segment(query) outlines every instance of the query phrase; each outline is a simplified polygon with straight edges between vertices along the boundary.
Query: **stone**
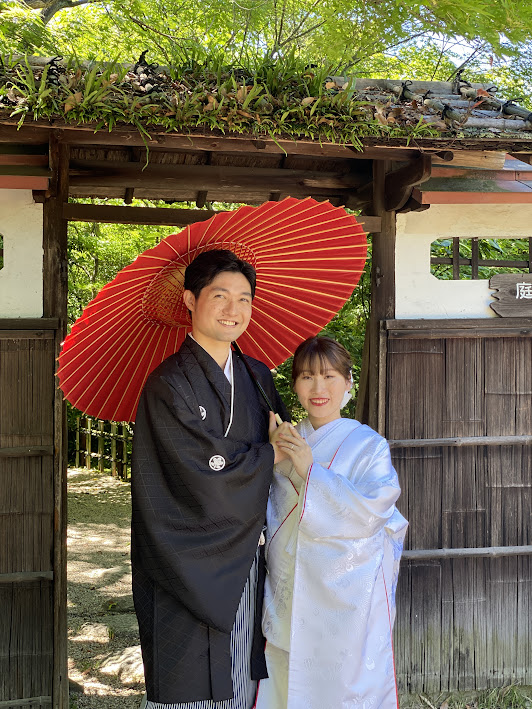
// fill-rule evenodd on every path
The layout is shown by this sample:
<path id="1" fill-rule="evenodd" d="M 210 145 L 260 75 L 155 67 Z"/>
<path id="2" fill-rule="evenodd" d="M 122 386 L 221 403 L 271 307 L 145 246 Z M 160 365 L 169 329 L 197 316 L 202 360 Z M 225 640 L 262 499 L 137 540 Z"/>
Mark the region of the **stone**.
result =
<path id="1" fill-rule="evenodd" d="M 104 674 L 111 674 L 115 675 L 124 683 L 131 683 L 142 682 L 144 679 L 144 672 L 140 645 L 125 648 L 123 651 L 109 655 L 100 665 L 99 670 Z"/>

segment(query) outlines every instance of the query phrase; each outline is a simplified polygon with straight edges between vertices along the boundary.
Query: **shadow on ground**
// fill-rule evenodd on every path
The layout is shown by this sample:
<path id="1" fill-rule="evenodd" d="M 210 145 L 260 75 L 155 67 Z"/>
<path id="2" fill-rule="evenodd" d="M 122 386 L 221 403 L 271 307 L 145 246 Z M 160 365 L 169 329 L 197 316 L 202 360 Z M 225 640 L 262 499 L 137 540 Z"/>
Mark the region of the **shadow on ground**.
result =
<path id="1" fill-rule="evenodd" d="M 137 625 L 131 591 L 130 540 L 130 485 L 100 472 L 73 468 L 68 475 L 68 612 L 70 703 L 72 709 L 138 709 L 144 690 L 144 684 Z"/>

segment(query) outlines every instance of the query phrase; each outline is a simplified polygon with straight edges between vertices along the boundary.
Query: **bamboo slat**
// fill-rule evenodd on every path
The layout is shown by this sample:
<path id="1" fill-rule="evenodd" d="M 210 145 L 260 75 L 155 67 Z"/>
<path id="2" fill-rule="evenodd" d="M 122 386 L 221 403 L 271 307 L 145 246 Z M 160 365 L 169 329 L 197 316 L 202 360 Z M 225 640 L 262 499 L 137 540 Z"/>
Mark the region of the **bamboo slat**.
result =
<path id="1" fill-rule="evenodd" d="M 532 459 L 529 446 L 532 441 L 532 343 L 529 324 L 520 319 L 511 326 L 472 324 L 467 322 L 387 323 L 389 335 L 387 361 L 387 437 L 391 440 L 392 456 L 403 489 L 397 505 L 410 522 L 398 588 L 398 609 L 395 635 L 397 670 L 401 688 L 414 692 L 460 690 L 531 681 L 532 531 Z"/>
<path id="2" fill-rule="evenodd" d="M 41 329 L 55 330 L 58 326 L 58 318 L 0 318 L 0 331 L 9 330 L 15 330 L 21 337 L 24 330 L 43 330 Z"/>
<path id="3" fill-rule="evenodd" d="M 53 571 L 33 571 L 10 573 L 0 573 L 0 584 L 9 583 L 25 583 L 43 580 L 53 580 L 54 575 Z"/>
<path id="4" fill-rule="evenodd" d="M 526 555 L 532 555 L 532 545 L 524 545 L 520 546 L 509 546 L 474 548 L 453 548 L 404 550 L 401 561 L 422 561 L 442 559 L 463 558 L 490 557 L 504 557 Z"/>
<path id="5" fill-rule="evenodd" d="M 8 447 L 0 448 L 0 457 L 15 457 L 48 456 L 53 455 L 54 450 L 52 446 L 19 446 L 17 447 Z"/>
<path id="6" fill-rule="evenodd" d="M 0 352 L 0 446 L 1 468 L 0 507 L 0 703 L 11 702 L 10 706 L 45 706 L 34 701 L 20 705 L 20 698 L 38 698 L 52 696 L 53 638 L 53 585 L 55 580 L 51 564 L 54 540 L 54 482 L 53 478 L 55 333 L 52 326 L 57 324 L 54 318 L 39 320 L 1 321 Z"/>
<path id="7" fill-rule="evenodd" d="M 19 707 L 44 707 L 52 705 L 52 700 L 51 696 L 41 696 L 39 697 L 34 697 L 22 699 L 4 701 L 0 701 L 0 708 L 10 707 L 15 709 Z"/>
<path id="8" fill-rule="evenodd" d="M 532 444 L 532 435 L 515 436 L 507 435 L 505 436 L 466 436 L 457 438 L 407 439 L 389 440 L 388 442 L 391 449 L 398 448 L 415 448 L 445 446 L 459 447 L 470 446 L 475 446 L 528 445 Z"/>
<path id="9" fill-rule="evenodd" d="M 53 583 L 49 580 L 10 584 L 0 583 L 0 606 L 3 610 L 0 614 L 0 702 L 52 695 L 53 637 Z"/>
<path id="10" fill-rule="evenodd" d="M 18 340 L 27 339 L 33 340 L 38 339 L 54 339 L 54 332 L 46 329 L 38 330 L 21 330 L 15 329 L 7 330 L 0 330 L 0 339 Z"/>

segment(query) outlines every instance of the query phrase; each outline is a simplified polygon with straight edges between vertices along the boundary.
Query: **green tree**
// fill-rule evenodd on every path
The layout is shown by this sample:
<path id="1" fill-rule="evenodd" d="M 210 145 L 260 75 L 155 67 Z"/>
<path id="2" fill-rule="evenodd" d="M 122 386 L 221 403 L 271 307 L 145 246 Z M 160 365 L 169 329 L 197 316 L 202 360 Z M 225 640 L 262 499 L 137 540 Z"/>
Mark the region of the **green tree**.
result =
<path id="1" fill-rule="evenodd" d="M 22 46 L 27 51 L 34 30 L 34 51 L 41 52 L 54 44 L 58 52 L 81 54 L 88 58 L 120 58 L 129 62 L 147 48 L 153 61 L 174 65 L 203 60 L 221 52 L 228 62 L 249 62 L 257 56 L 275 59 L 294 51 L 310 61 L 324 60 L 339 71 L 363 66 L 369 57 L 396 50 L 406 43 L 438 37 L 451 41 L 458 39 L 477 49 L 480 42 L 484 50 L 496 56 L 516 51 L 521 43 L 530 40 L 532 24 L 532 4 L 525 0 L 413 0 L 405 3 L 392 0 L 249 0 L 242 2 L 219 0 L 170 0 L 162 4 L 157 0 L 112 0 L 105 2 L 90 0 L 7 0 L 0 3 L 0 20 L 6 48 L 10 41 L 13 52 Z"/>
<path id="2" fill-rule="evenodd" d="M 80 316 L 83 309 L 96 295 L 106 283 L 112 280 L 119 271 L 134 260 L 138 254 L 156 245 L 163 238 L 179 228 L 136 225 L 87 223 L 78 222 L 69 224 L 68 256 L 69 274 L 68 305 L 68 317 L 70 326 Z M 134 200 L 134 205 L 150 207 L 148 203 Z M 105 204 L 122 204 L 121 200 L 107 200 Z M 157 206 L 168 206 L 157 202 Z"/>

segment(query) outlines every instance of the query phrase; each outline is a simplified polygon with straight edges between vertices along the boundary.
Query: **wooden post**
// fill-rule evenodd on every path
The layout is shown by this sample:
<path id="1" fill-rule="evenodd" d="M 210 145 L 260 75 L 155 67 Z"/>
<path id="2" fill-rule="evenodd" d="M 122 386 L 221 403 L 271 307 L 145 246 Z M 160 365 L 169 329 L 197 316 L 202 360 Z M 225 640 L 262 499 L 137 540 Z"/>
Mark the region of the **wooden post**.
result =
<path id="1" fill-rule="evenodd" d="M 365 422 L 369 420 L 369 391 L 368 387 L 369 365 L 369 354 L 370 324 L 368 320 L 366 325 L 364 342 L 362 356 L 362 364 L 360 374 L 359 385 L 356 403 L 355 417 L 358 421 Z"/>
<path id="2" fill-rule="evenodd" d="M 104 421 L 98 421 L 98 469 L 102 474 L 104 471 Z"/>
<path id="3" fill-rule="evenodd" d="M 90 470 L 91 468 L 91 462 L 92 440 L 92 420 L 89 416 L 86 419 L 86 436 L 85 459 L 85 467 Z"/>
<path id="4" fill-rule="evenodd" d="M 458 237 L 453 237 L 452 242 L 452 260 L 453 280 L 458 280 L 460 276 L 460 241 Z"/>
<path id="5" fill-rule="evenodd" d="M 80 457 L 80 418 L 78 415 L 76 418 L 76 425 L 75 448 L 75 467 L 79 469 Z"/>
<path id="6" fill-rule="evenodd" d="M 55 355 L 57 360 L 61 345 L 66 335 L 67 321 L 67 295 L 68 291 L 67 272 L 67 223 L 63 216 L 63 204 L 68 201 L 69 185 L 69 147 L 62 142 L 62 131 L 55 131 L 50 134 L 49 151 L 49 163 L 51 174 L 49 193 L 43 205 L 43 316 L 59 318 L 59 326 L 56 332 Z M 66 579 L 66 546 L 67 512 L 66 506 L 67 436 L 66 408 L 60 389 L 56 387 L 54 410 L 55 451 L 54 462 L 54 547 L 53 556 L 54 578 L 53 592 L 54 646 L 52 692 L 52 709 L 67 709 L 69 704 L 67 662 Z"/>
<path id="7" fill-rule="evenodd" d="M 79 442 L 79 446 L 78 467 L 85 465 L 85 459 L 86 441 L 87 437 L 85 431 L 87 423 L 85 415 L 84 416 L 79 417 L 79 421 L 80 433 Z"/>
<path id="8" fill-rule="evenodd" d="M 123 442 L 122 437 L 118 432 L 118 425 L 117 428 L 117 443 L 116 465 L 117 475 L 120 479 L 124 479 L 123 460 L 123 454 L 124 440 Z"/>
<path id="9" fill-rule="evenodd" d="M 381 231 L 372 236 L 371 311 L 367 337 L 369 334 L 369 345 L 366 351 L 368 372 L 366 402 L 360 407 L 367 417 L 366 422 L 380 433 L 385 436 L 385 411 L 386 357 L 384 348 L 385 334 L 381 332 L 381 321 L 395 318 L 395 260 L 396 212 L 385 210 L 385 177 L 390 168 L 390 162 L 374 160 L 373 167 L 373 203 L 369 210 L 373 216 L 381 216 Z"/>
<path id="10" fill-rule="evenodd" d="M 128 451 L 127 448 L 128 434 L 126 425 L 122 423 L 122 436 L 123 440 L 122 461 L 122 479 L 127 480 Z"/>
<path id="11" fill-rule="evenodd" d="M 116 463 L 117 445 L 116 437 L 117 435 L 117 426 L 115 422 L 111 422 L 111 473 L 113 477 L 117 477 L 117 467 Z"/>

